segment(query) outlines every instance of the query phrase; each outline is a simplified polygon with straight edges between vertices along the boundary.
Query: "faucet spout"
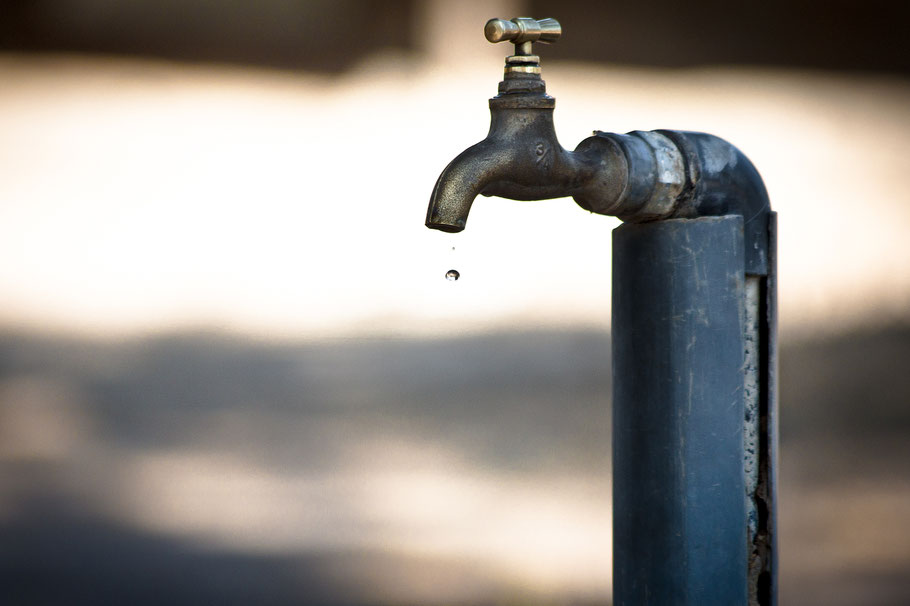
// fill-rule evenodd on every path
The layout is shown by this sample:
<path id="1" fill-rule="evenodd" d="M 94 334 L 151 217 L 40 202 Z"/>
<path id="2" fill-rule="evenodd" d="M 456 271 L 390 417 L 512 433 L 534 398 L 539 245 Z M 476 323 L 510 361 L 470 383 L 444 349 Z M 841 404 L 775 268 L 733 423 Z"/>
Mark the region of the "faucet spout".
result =
<path id="1" fill-rule="evenodd" d="M 558 141 L 553 122 L 554 99 L 541 92 L 520 94 L 503 94 L 490 100 L 491 126 L 487 137 L 458 155 L 442 172 L 431 195 L 426 220 L 426 227 L 449 232 L 459 232 L 464 229 L 470 209 L 477 195 L 496 196 L 518 200 L 537 200 L 573 196 L 579 201 L 591 198 L 620 198 L 625 166 L 620 148 L 606 139 L 593 137 L 585 141 L 573 152 L 565 150 Z"/>
<path id="2" fill-rule="evenodd" d="M 496 145 L 488 138 L 464 150 L 445 168 L 438 179 L 431 196 L 426 219 L 426 226 L 430 228 L 453 233 L 464 229 L 474 199 L 488 187 L 490 183 L 506 178 L 513 150 Z"/>

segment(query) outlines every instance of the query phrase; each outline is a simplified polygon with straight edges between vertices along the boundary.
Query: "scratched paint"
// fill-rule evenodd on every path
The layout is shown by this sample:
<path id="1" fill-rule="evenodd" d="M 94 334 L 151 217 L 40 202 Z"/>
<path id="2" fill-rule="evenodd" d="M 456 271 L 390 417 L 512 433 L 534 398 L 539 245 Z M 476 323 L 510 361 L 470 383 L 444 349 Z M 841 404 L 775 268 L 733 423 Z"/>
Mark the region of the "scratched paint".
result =
<path id="1" fill-rule="evenodd" d="M 759 479 L 760 433 L 760 330 L 759 312 L 760 292 L 760 276 L 746 276 L 743 317 L 744 363 L 744 414 L 743 441 L 746 511 L 749 551 L 749 604 L 758 604 L 757 589 L 758 576 L 761 570 L 761 561 L 755 546 L 759 523 L 758 516 L 757 492 Z"/>

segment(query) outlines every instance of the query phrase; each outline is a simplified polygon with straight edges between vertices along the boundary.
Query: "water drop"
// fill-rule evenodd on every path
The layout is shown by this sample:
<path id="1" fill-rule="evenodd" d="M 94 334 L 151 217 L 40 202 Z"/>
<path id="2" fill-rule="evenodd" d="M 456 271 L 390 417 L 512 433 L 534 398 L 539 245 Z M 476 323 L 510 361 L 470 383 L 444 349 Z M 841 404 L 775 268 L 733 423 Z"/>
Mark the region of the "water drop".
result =
<path id="1" fill-rule="evenodd" d="M 450 269 L 450 270 L 446 272 L 445 276 L 447 280 L 451 281 L 455 281 L 459 279 L 460 275 L 458 271 L 454 269 Z"/>

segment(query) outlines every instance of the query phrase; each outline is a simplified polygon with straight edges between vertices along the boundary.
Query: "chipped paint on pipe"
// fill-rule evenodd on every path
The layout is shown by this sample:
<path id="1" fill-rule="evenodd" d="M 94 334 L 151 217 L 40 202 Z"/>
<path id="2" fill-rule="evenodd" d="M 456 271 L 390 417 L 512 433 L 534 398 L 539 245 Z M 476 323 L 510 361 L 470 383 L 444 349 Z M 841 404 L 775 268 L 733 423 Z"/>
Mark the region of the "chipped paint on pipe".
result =
<path id="1" fill-rule="evenodd" d="M 762 558 L 756 545 L 759 527 L 759 506 L 757 493 L 760 474 L 761 439 L 760 408 L 761 378 L 761 333 L 760 306 L 761 278 L 754 276 L 746 276 L 743 305 L 744 383 L 743 399 L 744 407 L 743 446 L 743 463 L 745 482 L 746 516 L 748 531 L 749 565 L 749 575 L 748 586 L 750 606 L 759 606 L 758 595 L 759 576 L 762 569 Z"/>

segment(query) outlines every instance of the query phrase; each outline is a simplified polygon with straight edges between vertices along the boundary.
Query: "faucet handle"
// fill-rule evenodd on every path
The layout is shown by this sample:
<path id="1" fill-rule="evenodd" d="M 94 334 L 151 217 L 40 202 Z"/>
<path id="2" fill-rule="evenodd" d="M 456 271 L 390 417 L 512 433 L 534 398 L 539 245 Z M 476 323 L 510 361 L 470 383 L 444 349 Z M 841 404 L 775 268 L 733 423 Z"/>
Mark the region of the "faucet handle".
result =
<path id="1" fill-rule="evenodd" d="M 561 35 L 562 31 L 559 22 L 551 18 L 547 18 L 539 20 L 525 17 L 519 17 L 511 20 L 507 20 L 495 18 L 488 21 L 485 26 L 484 33 L 487 40 L 492 43 L 510 41 L 515 43 L 516 55 L 531 55 L 531 43 L 536 42 L 554 43 Z"/>

